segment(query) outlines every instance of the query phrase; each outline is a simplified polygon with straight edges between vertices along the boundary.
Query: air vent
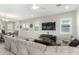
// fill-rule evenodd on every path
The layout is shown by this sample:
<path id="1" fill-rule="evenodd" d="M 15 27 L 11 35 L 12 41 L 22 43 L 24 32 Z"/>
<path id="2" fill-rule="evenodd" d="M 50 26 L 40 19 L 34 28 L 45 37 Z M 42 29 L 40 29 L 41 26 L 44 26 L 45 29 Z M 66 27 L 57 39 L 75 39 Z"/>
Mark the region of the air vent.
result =
<path id="1" fill-rule="evenodd" d="M 56 4 L 56 7 L 61 7 L 63 5 L 61 4 Z"/>

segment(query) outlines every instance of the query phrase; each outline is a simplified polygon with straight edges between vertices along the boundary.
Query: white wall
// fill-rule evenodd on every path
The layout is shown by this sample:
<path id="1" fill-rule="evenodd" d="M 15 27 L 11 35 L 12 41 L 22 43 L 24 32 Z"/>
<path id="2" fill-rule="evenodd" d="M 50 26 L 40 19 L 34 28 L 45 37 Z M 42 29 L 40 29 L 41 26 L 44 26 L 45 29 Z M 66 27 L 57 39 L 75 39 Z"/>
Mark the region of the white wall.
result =
<path id="1" fill-rule="evenodd" d="M 79 38 L 79 10 L 78 8 L 76 13 L 77 17 L 77 35 Z"/>
<path id="2" fill-rule="evenodd" d="M 33 24 L 37 21 L 40 22 L 40 26 L 41 28 L 41 23 L 44 22 L 50 22 L 51 20 L 51 22 L 55 21 L 56 23 L 56 30 L 52 31 L 43 31 L 40 29 L 40 31 L 36 31 L 38 32 L 34 31 L 34 28 L 30 28 L 28 32 L 24 32 L 20 31 L 20 36 L 26 37 L 27 39 L 27 37 L 32 38 L 37 38 L 41 35 L 39 34 L 47 34 L 47 32 L 50 32 L 48 33 L 54 35 L 58 36 L 62 35 L 60 32 L 60 19 L 63 18 L 70 18 L 68 17 L 72 18 L 72 34 L 70 35 L 77 36 L 77 31 L 76 27 L 77 29 L 76 24 L 76 12 L 74 11 L 70 12 L 60 14 L 54 15 L 53 15 L 45 17 L 41 17 L 33 19 L 32 19 L 25 21 L 21 21 L 20 24 L 25 23 Z M 68 35 L 68 34 L 67 33 L 67 35 Z"/>

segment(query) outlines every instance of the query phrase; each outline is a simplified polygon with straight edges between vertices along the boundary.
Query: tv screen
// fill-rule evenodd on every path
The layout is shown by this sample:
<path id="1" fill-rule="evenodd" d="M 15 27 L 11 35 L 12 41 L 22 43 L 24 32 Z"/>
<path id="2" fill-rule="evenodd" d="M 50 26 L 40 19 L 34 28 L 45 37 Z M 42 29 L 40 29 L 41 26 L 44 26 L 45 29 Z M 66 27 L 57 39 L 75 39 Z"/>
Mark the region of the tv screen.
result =
<path id="1" fill-rule="evenodd" d="M 42 30 L 56 30 L 56 22 L 48 22 L 46 23 L 42 23 Z"/>

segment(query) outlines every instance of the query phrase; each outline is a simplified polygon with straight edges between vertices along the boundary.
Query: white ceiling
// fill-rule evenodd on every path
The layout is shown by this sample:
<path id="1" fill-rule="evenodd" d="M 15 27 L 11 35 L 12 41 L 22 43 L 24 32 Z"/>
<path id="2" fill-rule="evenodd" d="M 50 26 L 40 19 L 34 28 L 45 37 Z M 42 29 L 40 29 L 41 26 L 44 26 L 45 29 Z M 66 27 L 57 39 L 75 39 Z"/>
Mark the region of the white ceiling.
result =
<path id="1" fill-rule="evenodd" d="M 72 11 L 77 9 L 79 5 L 79 4 L 64 4 L 60 7 L 56 7 L 56 4 L 38 4 L 36 5 L 40 7 L 40 8 L 36 10 L 33 10 L 32 8 L 32 4 L 0 4 L 0 16 L 4 17 L 17 19 L 22 20 L 34 17 L 38 17 L 43 16 L 56 14 L 66 12 Z M 65 6 L 69 6 L 69 9 L 65 9 Z"/>

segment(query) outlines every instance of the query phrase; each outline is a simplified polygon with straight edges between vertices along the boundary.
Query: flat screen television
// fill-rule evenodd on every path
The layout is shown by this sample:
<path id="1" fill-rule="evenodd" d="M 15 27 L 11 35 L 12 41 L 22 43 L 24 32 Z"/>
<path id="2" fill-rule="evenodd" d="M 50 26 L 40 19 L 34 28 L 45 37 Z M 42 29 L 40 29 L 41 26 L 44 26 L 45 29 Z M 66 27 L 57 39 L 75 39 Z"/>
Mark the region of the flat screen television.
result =
<path id="1" fill-rule="evenodd" d="M 42 23 L 42 30 L 56 30 L 56 22 L 45 22 L 47 23 Z"/>

